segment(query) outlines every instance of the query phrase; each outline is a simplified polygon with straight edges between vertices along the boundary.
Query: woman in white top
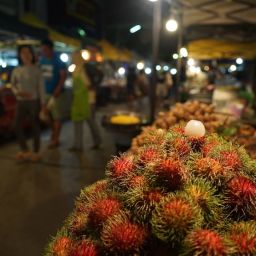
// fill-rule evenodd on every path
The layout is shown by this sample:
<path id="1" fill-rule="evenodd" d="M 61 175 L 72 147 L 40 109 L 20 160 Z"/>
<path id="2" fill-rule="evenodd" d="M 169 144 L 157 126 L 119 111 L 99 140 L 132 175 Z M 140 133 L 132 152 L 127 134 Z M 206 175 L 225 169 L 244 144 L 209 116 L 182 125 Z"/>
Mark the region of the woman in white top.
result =
<path id="1" fill-rule="evenodd" d="M 25 160 L 38 161 L 42 158 L 39 153 L 40 147 L 40 124 L 39 120 L 40 104 L 44 109 L 44 87 L 43 80 L 40 68 L 35 65 L 35 55 L 33 50 L 31 46 L 26 45 L 22 45 L 18 50 L 18 57 L 20 64 L 20 66 L 14 69 L 12 73 L 11 80 L 13 92 L 16 95 L 17 101 L 15 123 L 15 128 L 19 145 L 22 151 L 16 154 L 17 160 Z M 24 132 L 24 120 L 29 119 L 29 124 L 31 125 L 33 133 L 33 151 L 31 152 L 27 144 L 26 139 Z"/>

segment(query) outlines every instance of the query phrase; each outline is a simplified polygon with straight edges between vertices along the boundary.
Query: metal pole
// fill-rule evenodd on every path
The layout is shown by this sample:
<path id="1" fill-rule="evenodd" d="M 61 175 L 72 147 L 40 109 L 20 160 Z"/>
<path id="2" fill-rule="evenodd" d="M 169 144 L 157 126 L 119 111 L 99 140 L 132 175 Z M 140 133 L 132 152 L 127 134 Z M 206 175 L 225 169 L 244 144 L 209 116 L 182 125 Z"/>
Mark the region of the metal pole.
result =
<path id="1" fill-rule="evenodd" d="M 159 46 L 160 36 L 161 24 L 161 20 L 162 16 L 161 9 L 162 3 L 161 5 L 162 0 L 158 0 L 154 5 L 153 22 L 152 46 L 152 75 L 150 93 L 150 121 L 152 124 L 155 118 L 156 104 L 156 94 L 157 74 L 156 67 L 158 58 Z"/>
<path id="2" fill-rule="evenodd" d="M 181 81 L 182 63 L 182 59 L 180 55 L 177 62 L 177 77 L 175 89 L 175 100 L 178 101 L 179 101 L 179 89 L 181 85 Z M 183 19 L 181 9 L 179 9 L 179 21 L 178 38 L 178 46 L 177 53 L 179 54 L 183 44 Z"/>

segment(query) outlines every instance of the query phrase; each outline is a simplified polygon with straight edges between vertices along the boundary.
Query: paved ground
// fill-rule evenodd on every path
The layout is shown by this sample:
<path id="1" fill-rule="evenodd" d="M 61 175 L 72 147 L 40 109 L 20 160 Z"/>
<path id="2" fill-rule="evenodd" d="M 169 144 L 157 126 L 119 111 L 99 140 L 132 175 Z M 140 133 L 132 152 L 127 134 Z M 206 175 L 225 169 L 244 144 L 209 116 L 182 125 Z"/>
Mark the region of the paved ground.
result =
<path id="1" fill-rule="evenodd" d="M 64 219 L 72 210 L 75 197 L 79 194 L 81 188 L 98 180 L 104 177 L 104 168 L 111 155 L 115 154 L 115 150 L 111 136 L 102 129 L 103 139 L 103 149 L 95 151 L 90 150 L 91 140 L 88 128 L 85 123 L 85 131 L 86 135 L 84 143 L 85 147 L 84 153 L 80 154 L 69 153 L 67 148 L 71 146 L 72 132 L 72 127 L 71 123 L 65 123 L 62 135 L 62 144 L 59 149 L 48 151 L 46 145 L 48 137 L 47 133 L 43 133 L 43 162 L 39 164 L 26 163 L 18 164 L 14 161 L 14 156 L 18 149 L 15 141 L 0 145 L 0 249 L 0 256 L 37 256 L 42 255 L 45 246 L 49 240 L 50 236 L 55 234 L 57 230 L 61 226 Z"/>

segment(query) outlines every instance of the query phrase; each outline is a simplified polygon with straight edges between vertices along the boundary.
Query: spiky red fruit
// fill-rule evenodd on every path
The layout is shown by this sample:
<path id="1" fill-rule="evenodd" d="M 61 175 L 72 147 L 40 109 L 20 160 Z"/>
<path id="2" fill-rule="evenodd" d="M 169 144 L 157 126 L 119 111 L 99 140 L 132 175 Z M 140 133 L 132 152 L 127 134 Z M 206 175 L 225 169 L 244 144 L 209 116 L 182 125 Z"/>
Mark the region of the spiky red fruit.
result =
<path id="1" fill-rule="evenodd" d="M 206 156 L 219 144 L 215 141 L 210 141 L 212 142 L 208 142 L 203 145 L 201 149 L 201 151 L 204 157 L 205 156 Z"/>
<path id="2" fill-rule="evenodd" d="M 172 128 L 171 131 L 178 134 L 183 135 L 185 134 L 184 128 L 179 126 L 176 126 Z"/>
<path id="3" fill-rule="evenodd" d="M 129 187 L 133 188 L 139 186 L 145 186 L 147 184 L 147 180 L 145 176 L 141 175 L 137 175 L 137 176 L 132 177 L 129 181 L 128 183 Z"/>
<path id="4" fill-rule="evenodd" d="M 247 234 L 243 233 L 239 233 L 241 234 L 232 234 L 230 237 L 231 239 L 235 244 L 237 248 L 238 254 L 236 255 L 252 255 L 256 254 L 256 237 L 252 238 L 249 238 Z"/>
<path id="5" fill-rule="evenodd" d="M 168 187 L 168 189 L 174 190 L 179 189 L 182 185 L 185 178 L 185 169 L 182 165 L 181 161 L 168 158 L 170 159 L 165 159 L 161 161 L 160 162 L 155 168 L 155 171 L 157 175 L 157 179 L 163 184 Z"/>
<path id="6" fill-rule="evenodd" d="M 163 196 L 163 195 L 160 191 L 156 190 L 152 190 L 154 191 L 149 191 L 149 192 L 145 194 L 144 199 L 145 200 L 149 202 L 154 202 L 159 203 Z"/>
<path id="7" fill-rule="evenodd" d="M 191 150 L 191 146 L 189 144 L 186 139 L 182 138 L 175 138 L 172 143 L 174 148 L 178 155 L 183 156 L 185 156 L 189 154 Z"/>
<path id="8" fill-rule="evenodd" d="M 198 231 L 194 231 L 188 235 L 185 242 L 187 247 L 187 251 L 184 253 L 187 255 L 194 255 L 221 256 L 226 256 L 227 254 L 227 250 L 222 237 L 220 235 L 213 231 L 209 230 L 196 230 Z"/>
<path id="9" fill-rule="evenodd" d="M 178 196 L 172 196 L 169 198 L 165 198 L 156 208 L 153 214 L 152 219 L 152 226 L 154 234 L 161 240 L 173 243 L 182 241 L 188 232 L 192 230 L 195 227 L 200 226 L 203 220 L 200 209 L 196 206 L 191 203 L 186 199 L 182 197 Z"/>
<path id="10" fill-rule="evenodd" d="M 233 171 L 238 171 L 242 168 L 243 164 L 237 152 L 235 151 L 222 151 L 221 153 L 220 151 L 220 156 L 221 162 L 223 165 L 225 169 Z"/>
<path id="11" fill-rule="evenodd" d="M 202 148 L 205 143 L 205 137 L 188 137 L 188 139 L 191 145 L 192 150 L 195 151 L 201 151 Z"/>
<path id="12" fill-rule="evenodd" d="M 129 190 L 125 195 L 125 203 L 128 209 L 130 209 L 136 219 L 144 223 L 147 223 L 151 217 L 152 213 L 156 206 L 160 201 L 163 198 L 164 194 L 160 191 L 156 189 L 152 190 L 150 190 L 146 187 L 136 187 L 136 188 Z"/>
<path id="13" fill-rule="evenodd" d="M 195 161 L 194 171 L 196 174 L 197 175 L 201 177 L 204 177 L 208 178 L 212 180 L 218 179 L 225 175 L 225 172 L 220 162 L 212 158 L 208 157 L 203 157 L 205 158 L 201 158 Z"/>
<path id="14" fill-rule="evenodd" d="M 103 195 L 103 194 L 107 193 L 107 190 L 108 184 L 107 180 L 101 180 L 81 191 L 81 196 L 80 194 L 79 200 L 76 201 L 76 211 L 79 212 L 86 212 L 88 208 L 87 205 L 87 204 L 95 201 L 98 197 L 102 197 Z"/>
<path id="15" fill-rule="evenodd" d="M 121 158 L 116 158 L 114 159 L 110 162 L 107 174 L 112 180 L 116 181 L 120 180 L 130 173 L 133 172 L 134 168 L 134 163 L 132 159 L 130 157 L 126 156 L 122 156 Z"/>
<path id="16" fill-rule="evenodd" d="M 226 197 L 226 202 L 231 209 L 235 212 L 239 213 L 239 215 L 246 215 L 248 214 L 255 217 L 256 216 L 255 211 L 256 213 L 256 183 L 251 180 L 247 178 L 242 176 L 239 176 L 234 178 L 229 182 L 227 186 Z"/>
<path id="17" fill-rule="evenodd" d="M 82 240 L 74 246 L 70 254 L 70 256 L 98 256 L 99 254 L 98 250 L 94 243 L 92 241 L 88 240 Z"/>
<path id="18" fill-rule="evenodd" d="M 115 218 L 111 219 L 113 220 L 109 220 L 107 224 L 103 226 L 102 236 L 102 240 L 104 245 L 109 252 L 115 253 L 118 255 L 134 255 L 139 252 L 141 248 L 145 242 L 147 232 L 144 227 L 134 224 L 127 220 Z"/>
<path id="19" fill-rule="evenodd" d="M 68 226 L 69 231 L 75 234 L 79 234 L 84 232 L 87 226 L 88 222 L 88 215 L 87 213 L 83 213 L 77 212 L 71 218 L 71 220 Z"/>
<path id="20" fill-rule="evenodd" d="M 232 227 L 230 233 L 230 238 L 231 240 L 234 244 L 236 252 L 236 255 L 256 255 L 256 221 L 248 221 L 250 222 L 245 222 L 235 223 Z"/>
<path id="21" fill-rule="evenodd" d="M 53 254 L 53 256 L 69 256 L 70 251 L 72 246 L 72 240 L 70 238 L 66 237 L 60 237 L 56 239 L 53 245 L 53 250 L 52 248 Z"/>
<path id="22" fill-rule="evenodd" d="M 152 148 L 145 148 L 141 153 L 139 157 L 139 163 L 143 165 L 154 162 L 155 160 L 159 158 L 159 153 L 156 149 Z"/>
<path id="23" fill-rule="evenodd" d="M 121 208 L 121 204 L 120 203 L 117 199 L 111 198 L 105 198 L 107 199 L 102 199 L 95 202 L 92 206 L 90 210 L 88 218 L 89 218 L 90 222 L 92 225 L 100 227 L 107 219 L 120 212 Z"/>

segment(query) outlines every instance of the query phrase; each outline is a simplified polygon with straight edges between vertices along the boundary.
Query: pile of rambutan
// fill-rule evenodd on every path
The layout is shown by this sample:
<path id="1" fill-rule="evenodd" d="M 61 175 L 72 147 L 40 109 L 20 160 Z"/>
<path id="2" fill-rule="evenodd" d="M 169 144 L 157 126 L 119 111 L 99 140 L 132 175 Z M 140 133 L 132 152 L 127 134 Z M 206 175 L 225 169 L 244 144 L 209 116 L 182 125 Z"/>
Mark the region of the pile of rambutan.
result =
<path id="1" fill-rule="evenodd" d="M 128 152 L 112 159 L 106 167 L 106 179 L 98 182 L 84 189 L 76 202 L 74 210 L 56 236 L 49 245 L 46 252 L 46 256 L 87 256 L 110 255 L 156 255 L 160 256 L 169 255 L 189 255 L 216 256 L 237 255 L 256 256 L 256 162 L 249 157 L 243 148 L 226 141 L 215 134 L 207 134 L 202 137 L 190 137 L 185 134 L 182 127 L 175 127 L 165 132 L 160 131 L 150 137 L 149 141 L 135 153 Z"/>

